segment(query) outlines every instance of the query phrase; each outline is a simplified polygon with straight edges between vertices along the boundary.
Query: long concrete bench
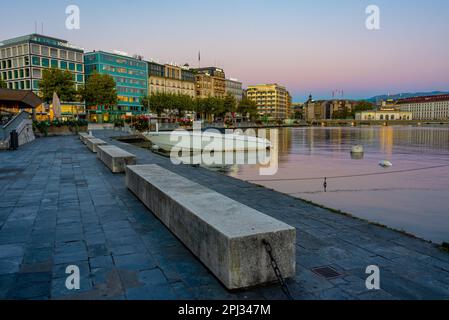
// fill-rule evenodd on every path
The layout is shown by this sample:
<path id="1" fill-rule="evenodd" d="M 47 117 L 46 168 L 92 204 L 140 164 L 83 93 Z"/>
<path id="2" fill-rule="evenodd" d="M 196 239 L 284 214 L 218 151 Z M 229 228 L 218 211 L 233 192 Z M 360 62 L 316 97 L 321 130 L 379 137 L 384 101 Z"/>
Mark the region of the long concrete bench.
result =
<path id="1" fill-rule="evenodd" d="M 180 176 L 157 165 L 126 166 L 126 185 L 214 274 L 228 289 L 240 289 L 275 282 L 277 279 L 271 265 L 269 256 L 263 243 L 264 239 L 272 246 L 274 256 L 284 277 L 293 277 L 295 273 L 295 251 L 296 229 L 288 225 L 205 187 Z"/>
<path id="2" fill-rule="evenodd" d="M 102 145 L 106 145 L 108 144 L 104 141 L 100 139 L 94 138 L 86 138 L 85 141 L 87 146 L 92 152 L 97 153 L 97 147 Z"/>
<path id="3" fill-rule="evenodd" d="M 97 156 L 106 166 L 110 168 L 113 173 L 120 173 L 125 172 L 126 165 L 136 165 L 136 156 L 116 146 L 110 145 L 101 145 L 96 147 L 97 151 Z"/>
<path id="4" fill-rule="evenodd" d="M 86 144 L 86 140 L 89 139 L 95 138 L 94 136 L 90 135 L 91 134 L 85 132 L 81 132 L 80 134 L 79 132 L 79 137 L 81 141 L 85 144 Z"/>

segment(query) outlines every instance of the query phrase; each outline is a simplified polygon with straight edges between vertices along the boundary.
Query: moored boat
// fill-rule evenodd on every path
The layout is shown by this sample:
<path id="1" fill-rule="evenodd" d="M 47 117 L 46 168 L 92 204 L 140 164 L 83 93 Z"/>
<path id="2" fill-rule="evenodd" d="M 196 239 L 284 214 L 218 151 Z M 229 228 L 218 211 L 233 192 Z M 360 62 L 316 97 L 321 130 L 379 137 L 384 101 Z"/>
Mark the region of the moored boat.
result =
<path id="1" fill-rule="evenodd" d="M 143 134 L 145 138 L 149 140 L 154 144 L 165 150 L 169 151 L 173 149 L 180 150 L 185 150 L 194 152 L 209 151 L 221 152 L 232 151 L 246 151 L 265 150 L 271 148 L 271 143 L 266 139 L 247 135 L 231 133 L 233 134 L 206 131 L 202 132 L 174 131 L 169 132 L 147 132 Z"/>

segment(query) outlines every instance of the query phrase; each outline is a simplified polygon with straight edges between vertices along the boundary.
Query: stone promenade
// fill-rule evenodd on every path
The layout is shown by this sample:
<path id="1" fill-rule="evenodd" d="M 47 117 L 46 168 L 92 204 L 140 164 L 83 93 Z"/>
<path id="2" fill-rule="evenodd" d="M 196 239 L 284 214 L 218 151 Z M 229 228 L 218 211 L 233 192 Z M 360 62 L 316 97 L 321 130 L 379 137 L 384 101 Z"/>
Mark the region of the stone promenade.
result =
<path id="1" fill-rule="evenodd" d="M 125 186 L 124 175 L 114 174 L 74 136 L 38 139 L 14 152 L 0 152 L 0 299 L 286 299 L 281 289 L 277 285 L 240 292 L 228 292 L 218 281 L 140 202 Z M 449 299 L 449 254 L 426 242 L 380 227 L 308 204 L 300 200 L 201 168 L 172 165 L 170 160 L 140 148 L 110 139 L 117 131 L 96 131 L 93 135 L 137 155 L 137 164 L 157 164 L 291 225 L 297 228 L 297 276 L 288 282 L 291 293 L 295 299 Z M 81 289 L 71 292 L 65 287 L 67 265 L 78 265 L 81 275 Z M 369 264 L 380 267 L 380 290 L 367 291 L 365 270 Z M 311 269 L 329 265 L 341 274 L 334 278 L 326 278 L 314 273 Z"/>

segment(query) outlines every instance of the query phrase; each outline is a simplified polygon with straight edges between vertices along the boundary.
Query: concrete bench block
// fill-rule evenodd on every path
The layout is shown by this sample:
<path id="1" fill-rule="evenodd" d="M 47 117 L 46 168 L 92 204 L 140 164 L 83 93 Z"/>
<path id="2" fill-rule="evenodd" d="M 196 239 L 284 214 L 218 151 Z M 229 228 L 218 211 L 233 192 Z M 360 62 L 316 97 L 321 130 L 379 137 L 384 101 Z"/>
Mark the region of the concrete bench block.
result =
<path id="1" fill-rule="evenodd" d="M 80 134 L 79 132 L 79 137 L 81 141 L 85 144 L 87 139 L 91 139 L 96 138 L 88 133 L 82 132 Z"/>
<path id="2" fill-rule="evenodd" d="M 272 245 L 274 256 L 284 277 L 295 277 L 295 251 L 296 229 L 286 224 L 216 192 L 156 165 L 126 166 L 126 185 L 213 273 L 229 290 L 252 287 L 277 281 L 266 250 L 263 244 L 264 239 Z"/>
<path id="3" fill-rule="evenodd" d="M 92 152 L 97 153 L 97 147 L 102 145 L 106 145 L 108 144 L 104 141 L 100 139 L 94 138 L 89 138 L 85 140 L 87 146 Z"/>
<path id="4" fill-rule="evenodd" d="M 113 173 L 121 173 L 125 172 L 125 167 L 128 165 L 136 165 L 136 156 L 116 146 L 110 145 L 101 145 L 97 147 L 97 156 L 106 166 L 110 168 Z"/>

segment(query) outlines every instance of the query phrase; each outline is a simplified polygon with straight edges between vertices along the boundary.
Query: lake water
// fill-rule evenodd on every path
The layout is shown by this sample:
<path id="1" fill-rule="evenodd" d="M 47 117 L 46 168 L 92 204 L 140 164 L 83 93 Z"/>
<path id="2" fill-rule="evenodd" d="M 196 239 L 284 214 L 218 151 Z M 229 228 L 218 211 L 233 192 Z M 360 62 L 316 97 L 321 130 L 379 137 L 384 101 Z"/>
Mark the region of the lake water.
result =
<path id="1" fill-rule="evenodd" d="M 357 217 L 380 223 L 399 230 L 403 230 L 419 237 L 439 243 L 449 241 L 449 127 L 422 127 L 388 126 L 389 127 L 288 128 L 272 131 L 277 138 L 276 147 L 279 170 L 272 176 L 260 176 L 260 165 L 236 165 L 228 167 L 225 173 L 236 178 L 257 183 L 284 193 L 349 213 Z M 363 159 L 355 159 L 351 157 L 351 146 L 364 145 L 365 151 Z M 383 160 L 388 160 L 394 165 L 390 168 L 381 168 L 378 163 Z M 324 177 L 327 177 L 327 191 L 323 187 Z"/>

